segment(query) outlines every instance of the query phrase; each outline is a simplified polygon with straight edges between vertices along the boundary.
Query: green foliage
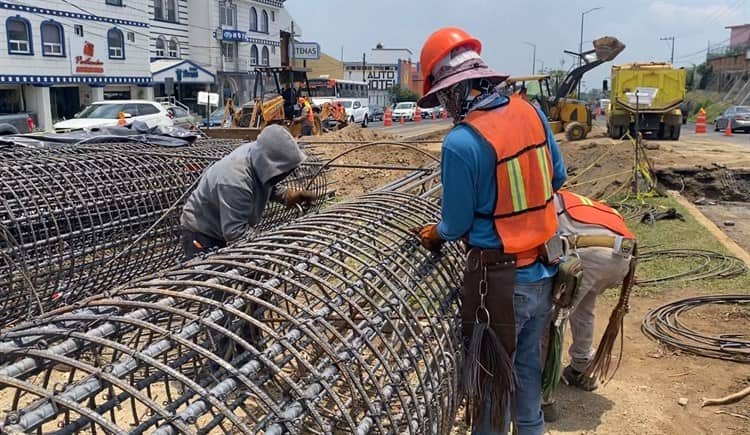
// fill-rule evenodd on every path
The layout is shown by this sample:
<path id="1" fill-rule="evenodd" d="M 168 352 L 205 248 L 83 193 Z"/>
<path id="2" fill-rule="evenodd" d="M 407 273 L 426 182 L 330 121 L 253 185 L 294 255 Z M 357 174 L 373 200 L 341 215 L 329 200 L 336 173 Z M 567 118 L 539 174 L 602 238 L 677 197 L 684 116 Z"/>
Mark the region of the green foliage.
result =
<path id="1" fill-rule="evenodd" d="M 407 102 L 416 102 L 421 97 L 416 93 L 408 89 L 402 89 L 398 86 L 395 86 L 388 91 L 390 95 L 392 103 Z"/>
<path id="2" fill-rule="evenodd" d="M 691 102 L 690 119 L 694 120 L 700 108 L 705 108 L 707 115 L 707 122 L 711 123 L 732 104 L 729 102 L 722 101 L 722 93 L 698 90 L 688 91 L 686 97 L 686 101 Z"/>

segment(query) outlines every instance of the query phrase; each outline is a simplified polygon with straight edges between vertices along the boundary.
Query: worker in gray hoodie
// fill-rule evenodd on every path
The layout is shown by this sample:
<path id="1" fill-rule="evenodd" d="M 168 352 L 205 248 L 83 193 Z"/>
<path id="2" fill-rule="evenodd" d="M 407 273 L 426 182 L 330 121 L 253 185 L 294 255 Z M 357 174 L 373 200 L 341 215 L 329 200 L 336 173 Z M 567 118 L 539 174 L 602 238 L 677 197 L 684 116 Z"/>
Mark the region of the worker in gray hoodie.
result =
<path id="1" fill-rule="evenodd" d="M 260 220 L 267 203 L 270 200 L 284 204 L 289 207 L 312 202 L 317 198 L 312 192 L 290 190 L 278 184 L 297 168 L 307 158 L 291 135 L 284 127 L 273 125 L 264 129 L 255 142 L 244 144 L 211 166 L 202 176 L 197 187 L 185 204 L 180 221 L 183 229 L 182 242 L 186 261 L 201 253 L 220 248 L 238 241 L 251 232 Z"/>

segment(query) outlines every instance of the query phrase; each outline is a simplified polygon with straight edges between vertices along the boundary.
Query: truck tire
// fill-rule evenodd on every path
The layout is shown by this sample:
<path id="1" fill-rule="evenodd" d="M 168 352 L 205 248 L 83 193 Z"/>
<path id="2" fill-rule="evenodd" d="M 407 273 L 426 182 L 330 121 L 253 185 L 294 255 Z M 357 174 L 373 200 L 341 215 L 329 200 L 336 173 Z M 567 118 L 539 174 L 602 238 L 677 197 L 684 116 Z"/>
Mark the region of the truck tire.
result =
<path id="1" fill-rule="evenodd" d="M 565 136 L 567 140 L 571 142 L 581 140 L 586 137 L 586 131 L 585 127 L 582 123 L 578 122 L 570 122 L 565 128 Z"/>
<path id="2" fill-rule="evenodd" d="M 681 125 L 675 125 L 677 126 L 672 126 L 670 133 L 669 139 L 675 141 L 679 140 L 680 135 L 681 131 Z"/>

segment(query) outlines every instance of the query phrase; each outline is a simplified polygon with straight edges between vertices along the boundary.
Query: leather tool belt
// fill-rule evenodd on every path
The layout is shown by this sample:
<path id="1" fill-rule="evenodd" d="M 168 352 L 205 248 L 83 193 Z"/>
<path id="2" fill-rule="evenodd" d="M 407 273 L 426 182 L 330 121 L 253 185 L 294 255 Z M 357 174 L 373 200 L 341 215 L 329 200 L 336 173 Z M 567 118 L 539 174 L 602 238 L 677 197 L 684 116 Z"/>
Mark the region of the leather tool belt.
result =
<path id="1" fill-rule="evenodd" d="M 600 247 L 613 249 L 615 255 L 626 257 L 633 255 L 634 249 L 636 245 L 636 240 L 625 238 L 621 236 L 599 235 L 582 235 L 574 234 L 566 236 L 571 249 L 593 247 Z"/>

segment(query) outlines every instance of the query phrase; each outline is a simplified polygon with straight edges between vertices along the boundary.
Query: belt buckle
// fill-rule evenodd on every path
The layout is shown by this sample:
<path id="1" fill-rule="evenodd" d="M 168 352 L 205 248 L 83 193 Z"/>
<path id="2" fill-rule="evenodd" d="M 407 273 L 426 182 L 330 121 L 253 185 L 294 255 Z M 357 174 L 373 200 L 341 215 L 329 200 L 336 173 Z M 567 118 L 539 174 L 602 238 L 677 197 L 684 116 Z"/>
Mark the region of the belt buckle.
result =
<path id="1" fill-rule="evenodd" d="M 626 258 L 631 256 L 633 252 L 635 245 L 635 240 L 625 238 L 621 236 L 616 236 L 614 241 L 613 252 L 616 255 Z"/>

